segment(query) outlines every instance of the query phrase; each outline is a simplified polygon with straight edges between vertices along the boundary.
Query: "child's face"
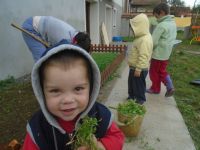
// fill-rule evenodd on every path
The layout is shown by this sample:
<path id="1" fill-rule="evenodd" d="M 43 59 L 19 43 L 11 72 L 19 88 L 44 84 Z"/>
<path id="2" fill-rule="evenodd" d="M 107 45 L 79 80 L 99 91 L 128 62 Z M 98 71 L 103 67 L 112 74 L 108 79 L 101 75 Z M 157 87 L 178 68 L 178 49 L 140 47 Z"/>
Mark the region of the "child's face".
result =
<path id="1" fill-rule="evenodd" d="M 154 16 L 158 19 L 159 19 L 166 15 L 164 11 L 163 12 L 161 9 L 160 14 L 156 13 L 154 13 Z"/>
<path id="2" fill-rule="evenodd" d="M 48 66 L 45 68 L 44 73 L 44 80 L 43 85 L 46 102 L 47 109 L 55 116 L 62 119 L 63 120 L 68 121 L 72 120 L 78 115 L 85 110 L 88 104 L 89 100 L 90 83 L 89 82 L 87 70 L 82 60 L 78 60 L 71 66 L 67 68 L 65 68 L 59 64 Z"/>

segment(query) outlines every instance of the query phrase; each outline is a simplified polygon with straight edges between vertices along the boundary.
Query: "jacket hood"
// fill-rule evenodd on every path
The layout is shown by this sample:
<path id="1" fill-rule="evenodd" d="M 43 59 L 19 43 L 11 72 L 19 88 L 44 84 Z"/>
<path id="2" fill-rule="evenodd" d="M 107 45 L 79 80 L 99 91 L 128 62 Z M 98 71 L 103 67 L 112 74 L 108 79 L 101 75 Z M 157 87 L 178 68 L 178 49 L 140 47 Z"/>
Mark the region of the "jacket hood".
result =
<path id="1" fill-rule="evenodd" d="M 130 18 L 130 23 L 131 27 L 134 32 L 135 37 L 143 36 L 144 35 L 149 33 L 149 21 L 146 15 L 142 13 L 138 15 L 131 19 Z"/>
<path id="2" fill-rule="evenodd" d="M 167 15 L 165 16 L 164 16 L 160 18 L 157 20 L 159 23 L 163 21 L 163 20 L 168 21 L 174 20 L 174 16 L 172 15 Z"/>
<path id="3" fill-rule="evenodd" d="M 79 117 L 77 121 L 76 126 L 80 119 L 84 117 L 89 111 L 94 104 L 96 100 L 99 93 L 100 87 L 100 73 L 99 69 L 97 65 L 93 59 L 90 54 L 83 49 L 77 46 L 69 44 L 61 44 L 51 49 L 42 57 L 34 64 L 31 76 L 32 80 L 32 84 L 33 90 L 41 109 L 45 117 L 49 123 L 50 124 L 56 128 L 62 133 L 66 133 L 65 132 L 60 126 L 56 120 L 48 111 L 46 107 L 45 102 L 43 91 L 40 82 L 39 69 L 41 65 L 42 64 L 51 56 L 62 51 L 64 51 L 70 49 L 78 52 L 88 59 L 92 69 L 92 77 L 93 75 L 92 88 L 89 103 L 86 109 Z"/>

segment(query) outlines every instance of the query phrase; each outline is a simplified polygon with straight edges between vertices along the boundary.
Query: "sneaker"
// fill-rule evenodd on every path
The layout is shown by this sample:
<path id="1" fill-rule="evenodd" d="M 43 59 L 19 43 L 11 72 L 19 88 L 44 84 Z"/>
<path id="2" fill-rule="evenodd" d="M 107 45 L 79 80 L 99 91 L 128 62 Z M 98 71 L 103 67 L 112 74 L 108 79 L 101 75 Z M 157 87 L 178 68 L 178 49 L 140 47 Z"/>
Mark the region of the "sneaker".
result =
<path id="1" fill-rule="evenodd" d="M 154 91 L 150 89 L 146 89 L 146 92 L 150 94 L 159 94 L 161 92 L 154 92 Z"/>
<path id="2" fill-rule="evenodd" d="M 173 95 L 175 91 L 175 89 L 173 88 L 169 90 L 167 90 L 166 94 L 165 92 L 165 97 L 169 97 Z"/>

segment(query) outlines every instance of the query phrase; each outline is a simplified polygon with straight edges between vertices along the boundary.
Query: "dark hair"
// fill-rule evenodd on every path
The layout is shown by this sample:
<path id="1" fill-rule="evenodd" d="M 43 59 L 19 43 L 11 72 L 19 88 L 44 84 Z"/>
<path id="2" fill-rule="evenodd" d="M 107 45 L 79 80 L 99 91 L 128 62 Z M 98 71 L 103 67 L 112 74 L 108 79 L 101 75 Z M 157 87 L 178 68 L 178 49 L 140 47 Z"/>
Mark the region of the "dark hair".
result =
<path id="1" fill-rule="evenodd" d="M 77 45 L 78 45 L 82 48 L 86 50 L 88 53 L 90 50 L 91 44 L 91 40 L 89 35 L 85 32 L 78 32 L 78 33 L 75 37 L 76 42 L 77 40 Z"/>
<path id="2" fill-rule="evenodd" d="M 83 62 L 87 70 L 88 75 L 88 79 L 90 83 L 90 91 L 92 88 L 92 68 L 90 63 L 89 60 L 80 53 L 74 50 L 68 49 L 59 52 L 49 57 L 46 61 L 42 63 L 39 69 L 40 83 L 43 89 L 44 76 L 44 72 L 45 68 L 53 64 L 60 64 L 64 67 L 62 68 L 67 68 L 71 65 L 78 60 L 83 60 Z"/>
<path id="3" fill-rule="evenodd" d="M 170 10 L 169 5 L 168 5 L 165 3 L 161 3 L 157 5 L 153 10 L 153 14 L 158 14 L 159 16 L 162 10 L 165 14 L 169 14 L 170 12 Z"/>

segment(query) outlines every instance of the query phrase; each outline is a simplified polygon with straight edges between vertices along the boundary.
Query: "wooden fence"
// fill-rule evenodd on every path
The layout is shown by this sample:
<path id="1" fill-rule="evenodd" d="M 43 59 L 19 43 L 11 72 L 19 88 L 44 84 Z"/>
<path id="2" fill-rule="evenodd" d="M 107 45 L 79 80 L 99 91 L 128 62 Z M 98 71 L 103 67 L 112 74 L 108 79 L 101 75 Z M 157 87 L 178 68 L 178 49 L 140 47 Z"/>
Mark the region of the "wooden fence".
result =
<path id="1" fill-rule="evenodd" d="M 96 45 L 96 44 L 91 46 L 90 53 L 95 52 L 110 52 L 119 53 L 115 59 L 101 72 L 101 86 L 103 86 L 104 82 L 108 80 L 109 76 L 111 76 L 111 75 L 116 69 L 123 60 L 125 55 L 126 49 L 127 51 L 127 46 L 125 45 L 100 45 L 102 44 Z"/>
<path id="2" fill-rule="evenodd" d="M 91 44 L 90 52 L 110 52 L 119 53 L 126 52 L 124 51 L 128 48 L 127 47 L 126 45 L 111 45 L 97 44 L 93 44 L 92 46 Z"/>

